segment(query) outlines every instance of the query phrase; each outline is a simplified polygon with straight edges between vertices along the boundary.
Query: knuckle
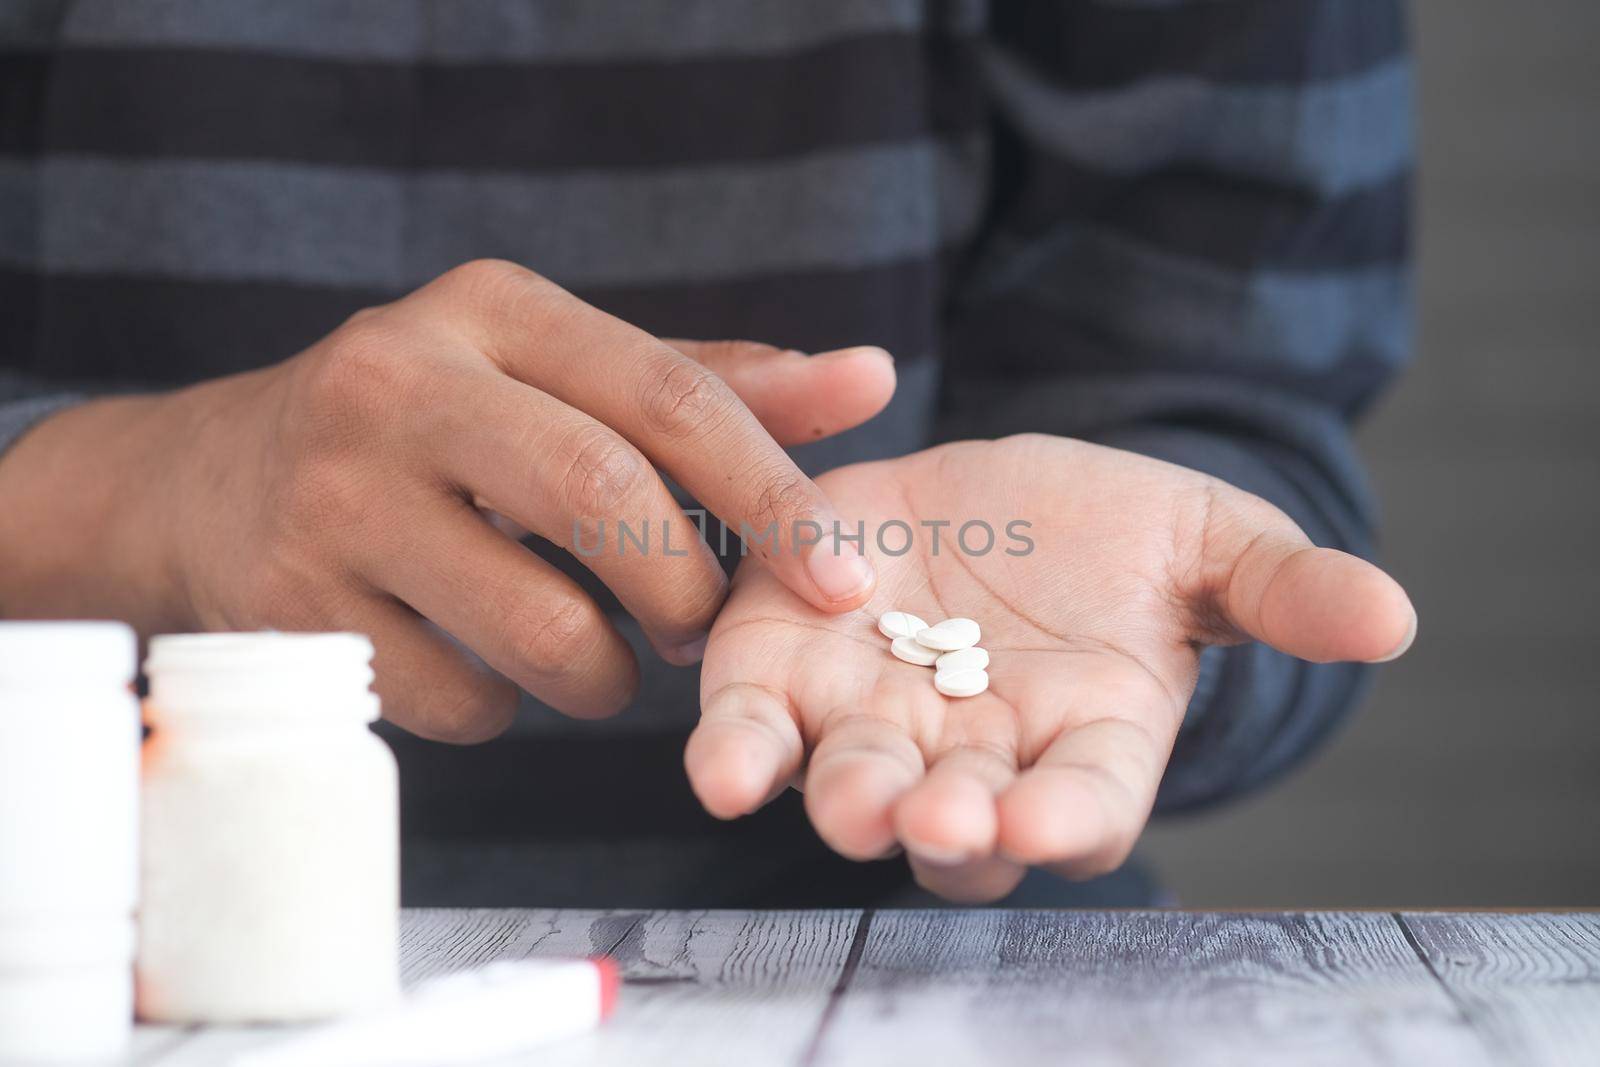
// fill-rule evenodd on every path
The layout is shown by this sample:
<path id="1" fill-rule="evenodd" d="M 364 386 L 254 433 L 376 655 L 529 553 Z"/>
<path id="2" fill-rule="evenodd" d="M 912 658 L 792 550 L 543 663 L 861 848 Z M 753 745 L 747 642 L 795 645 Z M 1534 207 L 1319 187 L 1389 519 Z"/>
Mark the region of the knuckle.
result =
<path id="1" fill-rule="evenodd" d="M 584 600 L 569 596 L 552 603 L 541 600 L 539 616 L 516 628 L 514 653 L 521 664 L 540 675 L 558 675 L 585 661 L 587 648 L 595 641 L 594 607 Z"/>
<path id="2" fill-rule="evenodd" d="M 787 531 L 794 522 L 809 517 L 813 511 L 813 494 L 809 481 L 796 470 L 774 472 L 760 479 L 761 487 L 757 493 L 752 508 L 752 516 L 760 529 L 776 523 L 780 531 Z"/>
<path id="3" fill-rule="evenodd" d="M 305 380 L 307 405 L 312 416 L 337 425 L 392 411 L 396 404 L 409 395 L 421 370 L 410 356 L 406 335 L 380 309 L 375 311 L 353 319 L 330 336 L 328 344 L 309 363 Z"/>
<path id="4" fill-rule="evenodd" d="M 485 676 L 453 680 L 430 695 L 427 706 L 422 709 L 423 720 L 434 739 L 456 744 L 475 744 L 490 740 L 502 733 L 509 727 L 517 707 L 516 690 L 502 679 Z"/>
<path id="5" fill-rule="evenodd" d="M 498 318 L 513 309 L 524 315 L 538 315 L 546 312 L 565 291 L 543 276 L 514 262 L 501 259 L 477 259 L 460 264 L 441 275 L 426 287 L 430 294 L 437 294 L 443 301 L 460 309 L 476 309 L 476 313 Z"/>
<path id="6" fill-rule="evenodd" d="M 510 338 L 527 335 L 531 323 L 541 324 L 534 330 L 553 326 L 563 315 L 571 315 L 580 303 L 554 282 L 513 262 L 496 259 L 479 259 L 456 266 L 416 292 L 416 304 L 462 327 L 483 356 L 498 361 L 497 350 Z"/>
<path id="7" fill-rule="evenodd" d="M 688 359 L 674 358 L 665 361 L 659 373 L 645 373 L 641 410 L 648 425 L 658 433 L 671 437 L 682 438 L 713 428 L 733 414 L 739 403 L 729 388 L 714 374 Z"/>
<path id="8" fill-rule="evenodd" d="M 564 468 L 559 497 L 573 516 L 586 518 L 618 517 L 628 502 L 638 498 L 652 472 L 645 458 L 623 439 L 603 429 L 595 429 L 581 435 L 570 447 L 562 463 Z"/>
<path id="9" fill-rule="evenodd" d="M 358 309 L 346 318 L 340 326 L 347 327 L 369 322 L 375 317 L 380 316 L 388 305 L 375 305 Z"/>
<path id="10" fill-rule="evenodd" d="M 472 291 L 501 290 L 510 287 L 523 287 L 543 279 L 532 271 L 512 261 L 494 258 L 481 258 L 465 262 L 447 271 L 438 279 L 438 283 L 445 288 L 458 288 Z"/>

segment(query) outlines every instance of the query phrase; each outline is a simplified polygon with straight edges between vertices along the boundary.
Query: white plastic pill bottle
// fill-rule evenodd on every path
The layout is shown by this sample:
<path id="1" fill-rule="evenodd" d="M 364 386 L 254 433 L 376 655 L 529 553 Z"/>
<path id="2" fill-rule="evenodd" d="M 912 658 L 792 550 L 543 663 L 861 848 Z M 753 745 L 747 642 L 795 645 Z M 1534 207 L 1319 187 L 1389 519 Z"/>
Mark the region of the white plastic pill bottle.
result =
<path id="1" fill-rule="evenodd" d="M 132 687 L 137 654 L 135 633 L 121 623 L 0 623 L 0 1061 L 102 1059 L 119 1055 L 128 1040 L 133 1018 L 133 917 L 137 884 L 138 774 L 140 734 L 138 706 Z"/>
<path id="2" fill-rule="evenodd" d="M 353 634 L 177 634 L 153 639 L 145 667 L 148 683 L 142 793 L 142 885 L 137 976 L 139 1016 L 161 1022 L 264 1022 L 318 1020 L 380 1004 L 398 993 L 398 791 L 396 761 L 369 726 L 378 716 L 368 638 Z"/>

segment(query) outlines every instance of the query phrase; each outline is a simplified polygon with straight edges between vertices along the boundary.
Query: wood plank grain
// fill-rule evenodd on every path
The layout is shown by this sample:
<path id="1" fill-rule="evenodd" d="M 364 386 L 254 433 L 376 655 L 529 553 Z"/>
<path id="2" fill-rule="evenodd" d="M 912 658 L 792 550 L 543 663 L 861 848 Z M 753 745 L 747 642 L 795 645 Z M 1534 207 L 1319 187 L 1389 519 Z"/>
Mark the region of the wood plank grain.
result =
<path id="1" fill-rule="evenodd" d="M 1509 914 L 1405 913 L 1399 916 L 1415 947 L 1501 1062 L 1559 1065 L 1592 1065 L 1600 1061 L 1600 914 Z"/>
<path id="2" fill-rule="evenodd" d="M 402 912 L 401 935 L 401 980 L 406 987 L 432 976 L 497 960 L 542 957 L 607 955 L 643 918 L 643 913 L 578 910 L 554 910 L 426 908 Z"/>
<path id="3" fill-rule="evenodd" d="M 1429 975 L 1390 916 L 1379 914 L 1216 915 L 1173 912 L 1091 913 L 981 911 L 878 912 L 857 969 L 815 1051 L 817 1064 L 941 1063 L 1056 1063 L 1313 1064 L 1380 1063 L 1473 1065 L 1492 1062 L 1459 1009 Z"/>
<path id="4" fill-rule="evenodd" d="M 649 1063 L 743 1066 L 796 1063 L 813 1040 L 846 961 L 860 914 L 850 911 L 743 912 L 660 912 L 646 916 L 611 953 L 622 967 L 625 981 L 615 1017 L 595 1035 L 540 1052 L 540 1065 L 635 1065 Z"/>
<path id="5" fill-rule="evenodd" d="M 990 911 L 641 913 L 432 909 L 406 913 L 402 926 L 402 965 L 406 982 L 497 959 L 611 953 L 627 977 L 616 1018 L 592 1036 L 540 1051 L 526 1061 L 552 1065 L 686 1061 L 712 1064 L 1027 1063 L 1342 1064 L 1592 1063 L 1600 1046 L 1600 915 L 1087 913 Z M 285 1036 L 282 1028 L 141 1028 L 129 1062 L 167 1067 L 224 1062 L 236 1052 Z"/>

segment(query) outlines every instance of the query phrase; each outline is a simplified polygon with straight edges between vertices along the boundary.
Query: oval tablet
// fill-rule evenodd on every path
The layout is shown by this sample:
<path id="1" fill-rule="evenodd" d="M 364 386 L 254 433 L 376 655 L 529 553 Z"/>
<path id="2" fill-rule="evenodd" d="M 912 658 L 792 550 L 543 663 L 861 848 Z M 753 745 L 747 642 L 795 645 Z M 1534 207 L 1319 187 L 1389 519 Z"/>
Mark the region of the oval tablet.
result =
<path id="1" fill-rule="evenodd" d="M 990 662 L 990 656 L 985 649 L 975 646 L 941 654 L 935 662 L 936 669 L 941 672 L 972 669 L 985 670 Z"/>
<path id="2" fill-rule="evenodd" d="M 911 637 L 900 637 L 894 639 L 891 645 L 892 654 L 903 661 L 920 666 L 933 666 L 939 655 L 937 651 L 924 647 Z"/>
<path id="3" fill-rule="evenodd" d="M 911 613 L 900 611 L 889 611 L 880 616 L 877 623 L 880 633 L 892 640 L 899 638 L 914 638 L 919 631 L 927 628 L 928 624 L 920 618 Z"/>
<path id="4" fill-rule="evenodd" d="M 927 647 L 944 652 L 959 650 L 976 645 L 981 637 L 979 625 L 971 619 L 958 617 L 945 620 L 932 627 L 920 631 L 915 635 L 917 642 Z"/>
<path id="5" fill-rule="evenodd" d="M 955 698 L 975 696 L 985 691 L 989 685 L 989 677 L 986 671 L 979 669 L 965 669 L 960 670 L 936 672 L 934 680 L 935 688 L 942 694 Z"/>

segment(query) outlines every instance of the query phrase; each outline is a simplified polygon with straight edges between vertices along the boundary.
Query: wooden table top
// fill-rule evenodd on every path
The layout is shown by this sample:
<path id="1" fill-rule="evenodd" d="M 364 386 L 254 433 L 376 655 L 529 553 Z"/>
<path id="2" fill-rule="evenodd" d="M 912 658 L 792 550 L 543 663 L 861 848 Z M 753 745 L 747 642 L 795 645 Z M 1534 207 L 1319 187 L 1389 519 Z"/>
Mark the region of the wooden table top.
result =
<path id="1" fill-rule="evenodd" d="M 539 1050 L 524 1059 L 545 1067 L 568 1064 L 884 1065 L 910 1063 L 935 1067 L 972 1063 L 1205 1064 L 1600 1064 L 1600 913 L 1264 913 L 1008 911 L 1004 910 L 668 912 L 421 909 L 403 914 L 402 965 L 406 983 L 495 959 L 606 954 L 620 962 L 626 980 L 615 1016 L 592 1035 Z M 149 1065 L 212 1064 L 286 1033 L 278 1028 L 140 1028 L 130 1062 Z"/>

